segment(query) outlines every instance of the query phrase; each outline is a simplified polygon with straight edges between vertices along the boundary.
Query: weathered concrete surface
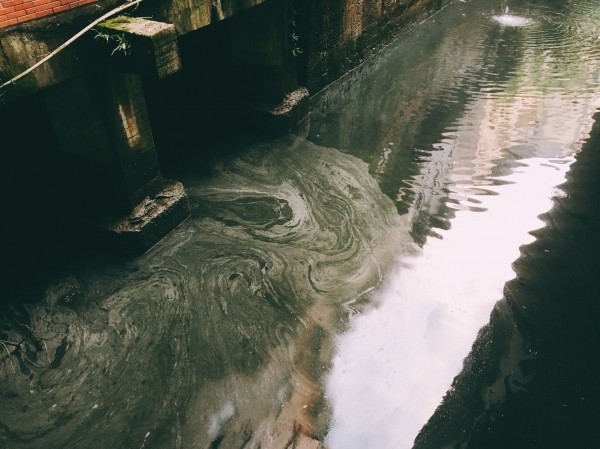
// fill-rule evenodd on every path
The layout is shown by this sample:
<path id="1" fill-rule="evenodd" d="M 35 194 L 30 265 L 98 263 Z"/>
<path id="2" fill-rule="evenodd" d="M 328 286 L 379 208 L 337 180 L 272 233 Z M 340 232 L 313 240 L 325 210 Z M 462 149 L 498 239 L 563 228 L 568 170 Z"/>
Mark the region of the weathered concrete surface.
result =
<path id="1" fill-rule="evenodd" d="M 147 2 L 141 6 L 140 11 L 141 15 L 150 14 L 154 19 L 172 23 L 175 25 L 179 34 L 184 34 L 206 26 L 217 21 L 223 20 L 251 7 L 258 5 L 268 0 L 165 0 L 158 2 Z"/>
<path id="2" fill-rule="evenodd" d="M 449 2 L 449 0 L 293 0 L 295 31 L 299 37 L 298 44 L 300 51 L 299 58 L 299 84 L 306 86 L 312 95 L 354 68 L 397 36 L 399 32 L 410 28 Z"/>
<path id="3" fill-rule="evenodd" d="M 97 39 L 105 42 L 107 49 L 107 63 L 124 71 L 150 76 L 156 79 L 162 79 L 173 74 L 182 68 L 177 43 L 177 34 L 173 25 L 142 18 L 119 16 L 99 24 L 97 28 L 99 33 Z M 125 46 L 122 50 L 114 48 L 116 39 L 121 39 Z"/>
<path id="4" fill-rule="evenodd" d="M 286 0 L 281 4 L 292 5 L 288 21 L 282 24 L 282 29 L 291 41 L 288 46 L 294 54 L 298 68 L 298 84 L 305 86 L 313 94 L 353 68 L 388 42 L 400 30 L 417 22 L 445 4 L 448 0 Z M 120 2 L 109 0 L 99 2 L 13 27 L 0 29 L 0 80 L 7 80 L 29 67 L 69 38 L 95 18 Z M 140 7 L 129 13 L 174 25 L 177 35 L 182 35 L 238 14 L 263 3 L 278 3 L 268 0 L 146 0 Z M 90 67 L 90 56 L 96 52 L 92 32 L 86 37 L 47 63 L 33 74 L 3 95 L 5 101 L 51 86 L 77 75 Z M 271 38 L 271 42 L 279 42 L 285 37 L 278 35 Z"/>
<path id="5" fill-rule="evenodd" d="M 118 213 L 130 210 L 147 195 L 147 186 L 158 183 L 160 174 L 140 79 L 135 75 L 110 72 L 104 75 L 86 80 L 80 78 L 47 91 L 46 100 L 62 154 L 75 165 L 79 165 L 90 189 L 98 190 L 100 195 L 106 198 L 103 205 L 110 212 Z"/>
<path id="6" fill-rule="evenodd" d="M 22 72 L 44 57 L 68 39 L 74 29 L 68 25 L 59 25 L 51 29 L 40 31 L 32 31 L 25 28 L 0 35 L 0 81 L 4 82 Z M 83 42 L 75 44 L 71 49 L 59 54 L 48 63 L 43 65 L 15 85 L 10 86 L 1 93 L 3 101 L 9 101 L 54 85 L 80 74 L 89 63 L 90 52 L 83 51 Z"/>
<path id="7" fill-rule="evenodd" d="M 276 131 L 292 131 L 297 133 L 298 129 L 297 126 L 308 116 L 309 110 L 309 93 L 307 89 L 303 87 L 299 87 L 286 95 L 280 103 L 274 106 L 273 105 L 257 103 L 250 104 L 251 114 L 250 120 L 253 120 L 257 125 L 264 129 L 270 129 Z"/>
<path id="8" fill-rule="evenodd" d="M 150 85 L 154 92 L 155 116 L 152 126 L 166 127 L 156 109 L 162 109 L 177 122 L 185 122 L 187 115 L 192 117 L 190 129 L 202 139 L 207 130 L 198 116 L 215 115 L 198 86 L 197 73 L 216 70 L 228 80 L 215 89 L 212 84 L 202 87 L 213 91 L 213 106 L 223 102 L 223 97 L 229 97 L 228 115 L 220 117 L 219 130 L 228 132 L 242 121 L 247 125 L 287 131 L 294 129 L 309 113 L 308 97 L 356 66 L 395 36 L 400 28 L 415 23 L 443 5 L 446 0 L 145 0 L 140 7 L 127 13 L 151 18 L 115 18 L 98 25 L 99 32 L 121 37 L 126 44 L 125 51 L 112 53 L 117 43 L 102 44 L 91 32 L 18 83 L 0 93 L 3 102 L 9 104 L 16 99 L 43 90 L 65 166 L 72 168 L 77 188 L 89 193 L 86 207 L 105 216 L 119 217 L 123 235 L 139 235 L 152 228 L 149 223 L 138 228 L 122 228 L 143 209 L 147 211 L 142 216 L 149 217 L 160 208 L 156 199 L 166 183 L 160 172 L 143 85 Z M 96 18 L 121 2 L 109 0 L 0 30 L 0 82 L 11 78 L 37 62 Z M 198 50 L 204 47 L 218 45 L 217 63 Z M 167 89 L 175 78 L 185 81 L 168 100 Z M 185 61 L 179 48 L 186 40 L 192 42 Z M 221 29 L 218 35 L 224 42 L 211 41 L 211 29 Z M 172 134 L 164 133 L 169 150 L 174 145 Z M 155 240 L 150 236 L 136 239 L 146 245 Z M 154 217 L 162 223 L 163 211 Z M 7 138 L 18 140 L 9 130 Z M 197 67 L 186 69 L 186 61 Z M 165 217 L 170 208 L 164 205 Z M 179 201 L 172 208 L 179 210 Z"/>
<path id="9" fill-rule="evenodd" d="M 27 69 L 74 35 L 93 20 L 122 2 L 117 0 L 102 0 L 82 7 L 14 26 L 0 29 L 0 82 L 5 81 Z M 160 1 L 146 0 L 139 8 L 129 11 L 129 14 L 173 24 L 178 35 L 182 35 L 229 17 L 251 7 L 265 2 L 267 0 L 170 0 Z M 54 85 L 78 75 L 90 69 L 97 47 L 93 41 L 93 31 L 49 61 L 17 85 L 5 90 L 2 95 L 4 101 L 9 101 Z"/>
<path id="10" fill-rule="evenodd" d="M 145 197 L 139 204 L 135 206 L 129 215 L 105 223 L 104 228 L 112 234 L 116 243 L 121 250 L 134 253 L 150 248 L 189 216 L 190 212 L 186 193 L 182 183 L 166 180 L 162 184 L 161 189 L 154 195 Z"/>
<path id="11" fill-rule="evenodd" d="M 280 0 L 266 2 L 266 3 L 236 16 L 231 19 L 229 30 L 232 60 L 236 71 L 241 75 L 237 81 L 243 88 L 243 92 L 249 94 L 248 100 L 266 102 L 273 104 L 280 102 L 285 95 L 294 90 L 297 86 L 296 66 L 294 58 L 290 51 L 288 41 L 289 29 L 288 25 L 289 11 L 289 2 Z"/>
<path id="12" fill-rule="evenodd" d="M 62 44 L 88 24 L 92 20 L 116 5 L 119 0 L 103 0 L 74 9 L 69 10 L 50 16 L 13 26 L 0 29 L 0 81 L 5 82 L 30 67 Z M 11 86 L 0 93 L 3 101 L 9 101 L 54 85 L 78 75 L 89 67 L 93 53 L 91 45 L 91 33 L 86 36 L 33 72 L 16 85 Z"/>
<path id="13" fill-rule="evenodd" d="M 106 228 L 124 237 L 120 239 L 125 247 L 142 251 L 148 248 L 190 214 L 181 184 L 170 183 L 163 179 L 160 172 L 141 83 L 140 76 L 109 71 L 86 80 L 81 78 L 64 83 L 46 92 L 46 100 L 62 156 L 67 164 L 72 167 L 73 179 L 78 189 L 86 192 L 86 204 L 81 207 L 91 220 L 107 217 L 118 217 Z"/>

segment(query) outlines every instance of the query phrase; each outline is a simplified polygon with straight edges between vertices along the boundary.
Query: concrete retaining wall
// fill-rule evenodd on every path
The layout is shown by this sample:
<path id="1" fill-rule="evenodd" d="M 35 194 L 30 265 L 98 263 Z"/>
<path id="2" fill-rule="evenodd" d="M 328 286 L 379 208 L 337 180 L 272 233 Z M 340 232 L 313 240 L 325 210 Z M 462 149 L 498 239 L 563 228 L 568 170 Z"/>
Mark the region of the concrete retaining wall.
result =
<path id="1" fill-rule="evenodd" d="M 123 247 L 145 250 L 186 217 L 188 209 L 182 184 L 163 178 L 159 164 L 161 153 L 174 153 L 174 147 L 201 149 L 210 137 L 247 129 L 307 130 L 310 96 L 348 72 L 397 36 L 399 30 L 407 29 L 451 0 L 146 0 L 136 9 L 130 9 L 127 15 L 105 20 L 79 40 L 26 77 L 0 91 L 0 124 L 17 114 L 19 103 L 40 95 L 52 128 L 44 139 L 28 144 L 15 129 L 7 129 L 0 142 L 14 162 L 9 184 L 18 184 L 29 171 L 29 162 L 11 157 L 28 151 L 39 156 L 53 146 L 69 184 L 79 193 L 80 200 L 69 214 L 92 223 L 113 234 Z M 10 0 L 0 3 L 6 24 L 0 30 L 0 84 L 37 62 L 99 16 L 123 1 L 117 0 Z M 34 176 L 25 180 L 26 184 L 39 182 Z"/>
<path id="2" fill-rule="evenodd" d="M 294 18 L 299 38 L 298 45 L 300 49 L 299 60 L 299 82 L 308 88 L 311 94 L 315 94 L 325 86 L 339 78 L 379 50 L 397 36 L 399 32 L 406 31 L 446 4 L 450 0 L 294 0 Z"/>

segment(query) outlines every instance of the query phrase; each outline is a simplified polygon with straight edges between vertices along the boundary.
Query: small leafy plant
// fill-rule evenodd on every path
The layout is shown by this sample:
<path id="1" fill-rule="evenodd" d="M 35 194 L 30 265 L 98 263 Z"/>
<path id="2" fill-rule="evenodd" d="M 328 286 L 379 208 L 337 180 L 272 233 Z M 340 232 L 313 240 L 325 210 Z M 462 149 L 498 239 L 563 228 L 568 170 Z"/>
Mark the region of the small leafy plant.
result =
<path id="1" fill-rule="evenodd" d="M 114 47 L 110 55 L 113 55 L 118 52 L 126 56 L 131 55 L 131 45 L 126 38 L 124 34 L 120 33 L 109 33 L 103 32 L 95 29 L 93 30 L 96 34 L 93 39 L 97 39 L 102 40 L 109 45 L 113 43 Z"/>
<path id="2" fill-rule="evenodd" d="M 292 42 L 291 48 L 291 52 L 293 56 L 297 56 L 303 53 L 303 51 L 299 45 L 299 41 L 300 39 L 298 35 L 296 33 L 292 32 L 290 38 L 291 36 L 291 44 Z"/>

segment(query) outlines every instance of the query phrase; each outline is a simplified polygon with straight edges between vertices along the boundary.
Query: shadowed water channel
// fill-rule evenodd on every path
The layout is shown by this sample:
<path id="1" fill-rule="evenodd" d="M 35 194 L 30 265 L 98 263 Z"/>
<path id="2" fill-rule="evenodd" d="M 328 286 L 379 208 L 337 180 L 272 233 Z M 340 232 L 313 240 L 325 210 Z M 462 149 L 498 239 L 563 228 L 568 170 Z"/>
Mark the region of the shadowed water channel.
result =
<path id="1" fill-rule="evenodd" d="M 205 177 L 205 161 L 191 158 L 181 177 L 189 193 L 193 216 L 144 256 L 126 261 L 87 260 L 76 265 L 61 265 L 4 302 L 0 325 L 0 436 L 2 448 L 261 448 L 315 447 L 322 441 L 329 448 L 508 448 L 597 447 L 598 371 L 593 355 L 598 341 L 595 279 L 598 267 L 599 140 L 593 117 L 600 103 L 600 4 L 584 1 L 511 2 L 510 13 L 528 20 L 506 23 L 493 19 L 504 12 L 498 1 L 456 2 L 315 98 L 309 135 L 235 145 L 236 156 L 224 156 Z"/>

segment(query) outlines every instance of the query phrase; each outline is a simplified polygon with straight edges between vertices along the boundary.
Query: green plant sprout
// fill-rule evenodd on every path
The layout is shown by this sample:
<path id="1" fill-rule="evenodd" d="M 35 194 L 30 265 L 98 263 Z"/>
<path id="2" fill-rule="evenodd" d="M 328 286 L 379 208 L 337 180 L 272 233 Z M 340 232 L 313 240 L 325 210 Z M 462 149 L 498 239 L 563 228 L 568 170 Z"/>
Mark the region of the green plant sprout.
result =
<path id="1" fill-rule="evenodd" d="M 92 30 L 97 34 L 93 38 L 103 40 L 107 44 L 114 43 L 115 45 L 111 53 L 111 56 L 118 52 L 126 56 L 131 55 L 131 44 L 127 40 L 124 34 L 118 33 L 106 33 L 96 29 Z"/>

